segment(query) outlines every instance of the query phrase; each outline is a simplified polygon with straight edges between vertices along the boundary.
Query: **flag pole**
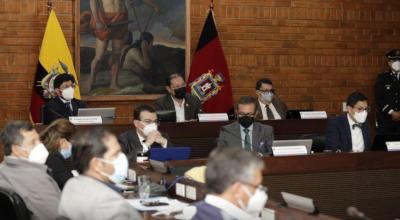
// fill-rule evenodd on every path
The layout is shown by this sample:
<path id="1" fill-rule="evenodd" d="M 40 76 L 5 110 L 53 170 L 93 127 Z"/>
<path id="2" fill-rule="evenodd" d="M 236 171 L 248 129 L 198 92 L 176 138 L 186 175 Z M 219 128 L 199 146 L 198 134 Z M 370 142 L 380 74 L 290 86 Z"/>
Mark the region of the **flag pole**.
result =
<path id="1" fill-rule="evenodd" d="M 215 1 L 211 0 L 209 8 L 212 10 L 214 9 L 214 2 Z"/>
<path id="2" fill-rule="evenodd" d="M 52 1 L 50 0 L 47 1 L 47 7 L 49 15 L 52 9 Z"/>

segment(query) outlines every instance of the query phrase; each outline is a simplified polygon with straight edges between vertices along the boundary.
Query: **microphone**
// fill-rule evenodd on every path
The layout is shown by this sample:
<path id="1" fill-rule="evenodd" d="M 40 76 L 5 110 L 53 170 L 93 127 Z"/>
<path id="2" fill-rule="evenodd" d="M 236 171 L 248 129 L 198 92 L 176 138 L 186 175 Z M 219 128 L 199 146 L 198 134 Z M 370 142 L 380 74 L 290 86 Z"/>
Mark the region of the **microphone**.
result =
<path id="1" fill-rule="evenodd" d="M 52 109 L 49 109 L 51 112 L 62 118 L 69 119 L 69 116 L 66 116 L 61 114 L 57 112 Z"/>
<path id="2" fill-rule="evenodd" d="M 353 206 L 349 206 L 347 209 L 347 215 L 351 217 L 358 218 L 356 219 L 372 220 L 372 219 L 367 216 L 362 212 L 357 209 L 357 208 Z"/>
<path id="3" fill-rule="evenodd" d="M 230 134 L 235 138 L 238 140 L 240 140 L 240 145 L 242 148 L 242 139 L 240 133 L 239 134 L 239 135 L 233 132 L 228 130 L 224 127 L 221 127 L 220 130 Z M 256 149 L 261 150 L 259 151 L 252 151 L 258 154 L 257 155 L 262 157 L 264 156 L 264 152 L 259 152 L 263 150 L 259 148 L 261 147 L 260 146 L 267 144 L 263 142 L 261 142 L 260 141 L 259 146 L 256 146 L 253 141 L 252 141 L 251 145 L 253 150 Z M 254 123 L 252 124 L 254 125 Z M 254 126 L 253 127 L 254 130 Z"/>

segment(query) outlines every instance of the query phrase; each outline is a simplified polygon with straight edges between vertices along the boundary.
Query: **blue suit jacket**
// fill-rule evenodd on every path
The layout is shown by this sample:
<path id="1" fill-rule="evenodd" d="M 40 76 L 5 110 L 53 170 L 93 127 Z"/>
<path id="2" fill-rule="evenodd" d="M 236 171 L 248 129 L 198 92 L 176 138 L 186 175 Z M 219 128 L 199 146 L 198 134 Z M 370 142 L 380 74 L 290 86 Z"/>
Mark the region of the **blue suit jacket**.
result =
<path id="1" fill-rule="evenodd" d="M 352 143 L 350 126 L 346 113 L 339 116 L 330 120 L 329 120 L 326 131 L 326 149 L 334 151 L 340 150 L 346 152 L 352 151 Z M 367 122 L 363 123 L 361 128 L 363 136 L 365 148 L 365 151 L 369 150 L 371 145 L 370 136 L 370 129 Z"/>

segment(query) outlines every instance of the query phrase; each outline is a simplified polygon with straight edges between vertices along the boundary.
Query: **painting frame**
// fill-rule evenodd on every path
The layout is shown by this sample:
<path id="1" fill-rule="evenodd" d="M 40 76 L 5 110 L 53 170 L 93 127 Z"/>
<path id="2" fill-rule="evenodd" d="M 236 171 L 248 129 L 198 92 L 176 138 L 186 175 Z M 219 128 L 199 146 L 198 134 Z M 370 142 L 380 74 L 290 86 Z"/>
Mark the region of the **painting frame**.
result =
<path id="1" fill-rule="evenodd" d="M 90 1 L 88 0 L 75 0 L 74 7 L 74 60 L 75 68 L 79 84 L 80 84 L 81 74 L 81 42 L 80 33 L 81 1 Z M 81 95 L 82 100 L 91 102 L 92 101 L 150 101 L 155 100 L 165 94 L 146 94 L 124 95 Z M 185 0 L 185 62 L 185 71 L 184 75 L 186 80 L 188 78 L 190 67 L 191 45 L 191 31 L 190 18 L 191 0 Z"/>

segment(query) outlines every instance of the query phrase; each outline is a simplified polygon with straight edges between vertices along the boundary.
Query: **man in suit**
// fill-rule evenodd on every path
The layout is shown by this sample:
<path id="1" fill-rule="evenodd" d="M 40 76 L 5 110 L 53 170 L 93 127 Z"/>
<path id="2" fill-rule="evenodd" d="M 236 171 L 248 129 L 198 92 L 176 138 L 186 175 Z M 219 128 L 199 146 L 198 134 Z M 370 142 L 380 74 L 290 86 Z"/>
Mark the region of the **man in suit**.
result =
<path id="1" fill-rule="evenodd" d="M 368 109 L 367 97 L 359 92 L 352 92 L 347 99 L 347 113 L 332 119 L 328 122 L 326 133 L 326 146 L 328 150 L 336 151 L 351 152 L 361 152 L 369 150 L 371 143 L 370 138 L 370 129 L 368 124 L 366 121 L 368 113 L 367 111 Z"/>
<path id="2" fill-rule="evenodd" d="M 41 219 L 48 220 L 57 218 L 57 211 L 61 194 L 57 184 L 47 172 L 48 167 L 44 164 L 49 153 L 43 144 L 40 142 L 39 135 L 30 123 L 21 121 L 12 121 L 7 123 L 1 135 L 1 141 L 4 147 L 5 158 L 0 167 L 0 187 L 13 191 L 20 195 L 31 214 L 31 220 Z"/>
<path id="3" fill-rule="evenodd" d="M 198 116 L 196 115 L 203 110 L 200 109 L 202 108 L 200 100 L 195 96 L 189 93 L 186 93 L 186 87 L 185 82 L 182 76 L 178 74 L 172 74 L 167 78 L 166 83 L 166 90 L 169 92 L 166 95 L 157 99 L 154 105 L 156 110 L 176 110 L 176 121 L 179 122 L 194 120 L 197 120 Z"/>
<path id="4" fill-rule="evenodd" d="M 244 96 L 239 99 L 239 100 L 236 106 L 236 114 L 238 119 L 239 120 L 231 124 L 225 126 L 220 129 L 220 133 L 218 139 L 218 146 L 231 147 L 239 147 L 244 149 L 248 151 L 253 151 L 258 153 L 262 155 L 267 154 L 271 154 L 272 152 L 271 148 L 274 137 L 273 133 L 273 129 L 271 126 L 265 125 L 255 121 L 256 109 L 256 100 L 254 97 Z"/>
<path id="5" fill-rule="evenodd" d="M 257 106 L 257 111 L 256 120 L 277 120 L 286 118 L 286 114 L 288 109 L 286 104 L 280 99 L 275 95 L 275 90 L 271 80 L 267 78 L 264 78 L 257 81 L 256 86 L 256 94 L 258 99 Z"/>
<path id="6" fill-rule="evenodd" d="M 378 132 L 382 134 L 393 133 L 400 133 L 400 49 L 396 49 L 389 51 L 386 55 L 388 59 L 388 63 L 390 70 L 384 72 L 378 75 L 375 85 L 375 97 L 377 106 L 377 110 Z"/>
<path id="7" fill-rule="evenodd" d="M 98 128 L 92 128 L 81 133 L 79 137 L 75 138 L 74 145 L 76 151 L 74 155 L 74 159 L 78 171 L 80 175 L 69 180 L 63 189 L 58 212 L 60 219 L 82 220 L 97 219 L 101 220 L 112 219 L 136 219 L 141 220 L 142 218 L 138 212 L 130 206 L 130 205 L 121 195 L 120 190 L 116 184 L 121 184 L 127 176 L 128 170 L 128 162 L 126 157 L 122 152 L 116 137 L 105 129 L 97 127 Z"/>
<path id="8" fill-rule="evenodd" d="M 171 142 L 166 134 L 162 133 L 158 129 L 158 124 L 157 115 L 153 107 L 146 105 L 142 105 L 135 108 L 133 115 L 134 119 L 133 123 L 136 130 L 130 130 L 123 133 L 118 138 L 120 143 L 122 147 L 122 151 L 127 155 L 129 161 L 133 163 L 138 161 L 142 162 L 150 148 L 159 147 L 165 148 L 171 146 Z M 136 158 L 139 153 L 140 157 Z"/>
<path id="9" fill-rule="evenodd" d="M 203 201 L 194 204 L 195 208 L 195 213 L 191 220 L 210 220 L 208 219 L 219 220 L 227 219 L 234 220 L 260 220 L 260 214 L 268 199 L 266 189 L 262 184 L 262 171 L 264 167 L 264 163 L 256 154 L 237 148 L 217 148 L 211 153 L 207 163 L 205 177 L 206 181 L 205 186 L 208 193 Z"/>
<path id="10" fill-rule="evenodd" d="M 45 104 L 43 111 L 43 123 L 47 125 L 55 120 L 60 118 L 64 118 L 68 119 L 70 115 L 71 116 L 77 116 L 79 108 L 86 108 L 86 104 L 83 101 L 75 99 L 74 96 L 75 80 L 73 76 L 69 74 L 65 73 L 64 74 L 60 74 L 55 78 L 53 83 L 56 97 L 55 97 Z"/>

